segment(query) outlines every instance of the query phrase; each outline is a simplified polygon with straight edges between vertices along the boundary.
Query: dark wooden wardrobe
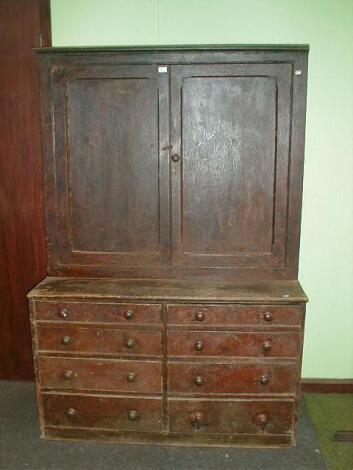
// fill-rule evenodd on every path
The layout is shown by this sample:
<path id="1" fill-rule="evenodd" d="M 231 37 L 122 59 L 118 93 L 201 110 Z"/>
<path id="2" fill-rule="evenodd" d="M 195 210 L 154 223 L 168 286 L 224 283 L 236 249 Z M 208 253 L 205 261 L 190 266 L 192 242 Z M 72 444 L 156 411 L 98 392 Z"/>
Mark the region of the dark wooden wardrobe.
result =
<path id="1" fill-rule="evenodd" d="M 55 48 L 38 50 L 41 80 L 42 144 L 44 161 L 48 264 L 48 276 L 29 295 L 42 437 L 102 439 L 119 442 L 206 445 L 290 446 L 295 443 L 306 296 L 297 280 L 303 165 L 308 46 L 204 46 L 200 47 L 92 48 Z"/>

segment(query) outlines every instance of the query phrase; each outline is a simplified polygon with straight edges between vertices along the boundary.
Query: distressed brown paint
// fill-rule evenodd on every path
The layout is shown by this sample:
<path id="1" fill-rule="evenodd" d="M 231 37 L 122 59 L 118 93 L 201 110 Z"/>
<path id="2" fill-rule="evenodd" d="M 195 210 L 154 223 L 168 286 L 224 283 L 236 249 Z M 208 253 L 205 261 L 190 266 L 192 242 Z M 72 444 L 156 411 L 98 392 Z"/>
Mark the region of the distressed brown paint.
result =
<path id="1" fill-rule="evenodd" d="M 301 310 L 299 306 L 287 307 L 282 307 L 251 305 L 252 306 L 240 305 L 212 305 L 184 306 L 168 305 L 168 324 L 171 326 L 194 326 L 199 328 L 206 326 L 235 326 L 239 327 L 246 326 L 258 326 L 262 327 L 285 326 L 299 326 L 301 319 Z"/>
<path id="2" fill-rule="evenodd" d="M 216 433 L 239 434 L 246 433 L 251 435 L 262 434 L 281 434 L 290 433 L 292 425 L 293 413 L 293 402 L 289 401 L 272 401 L 260 400 L 256 401 L 228 400 L 221 400 L 217 401 L 207 400 L 183 400 L 169 399 L 170 417 L 170 427 L 172 432 L 209 433 Z M 259 419 L 260 415 L 265 415 L 265 421 L 263 425 Z"/>
<path id="3" fill-rule="evenodd" d="M 43 394 L 43 400 L 44 412 L 48 425 L 65 426 L 69 428 L 73 428 L 78 427 L 111 430 L 119 429 L 123 431 L 143 431 L 147 429 L 151 432 L 161 430 L 161 398 L 148 399 L 144 398 L 110 397 L 98 397 L 75 395 Z M 129 419 L 129 412 L 136 411 L 135 417 L 133 420 Z M 70 415 L 67 410 L 73 410 Z"/>
<path id="4" fill-rule="evenodd" d="M 89 353 L 99 352 L 103 354 L 142 355 L 161 356 L 162 352 L 161 343 L 161 332 L 152 330 L 122 329 L 101 328 L 93 327 L 87 328 L 79 326 L 68 326 L 40 326 L 38 329 L 38 351 L 74 352 Z"/>
<path id="5" fill-rule="evenodd" d="M 159 324 L 161 320 L 161 309 L 160 305 L 140 304 L 93 303 L 68 302 L 38 302 L 36 307 L 37 321 L 49 321 L 67 323 L 76 322 L 93 323 L 97 322 L 102 323 L 114 323 L 128 326 L 141 323 L 144 324 Z"/>
<path id="6" fill-rule="evenodd" d="M 42 435 L 47 438 L 92 439 L 125 443 L 152 443 L 182 445 L 207 445 L 290 446 L 295 445 L 306 296 L 297 280 L 307 72 L 307 46 L 190 46 L 182 47 L 55 49 L 39 50 L 48 261 L 48 276 L 29 295 L 38 402 Z"/>
<path id="7" fill-rule="evenodd" d="M 295 394 L 295 384 L 297 377 L 296 362 L 272 363 L 265 362 L 261 363 L 238 363 L 234 361 L 230 363 L 208 363 L 203 361 L 195 363 L 175 362 L 168 362 L 168 390 L 170 394 L 187 394 L 191 395 L 200 394 L 249 394 L 253 393 L 258 394 Z"/>
<path id="8" fill-rule="evenodd" d="M 201 357 L 210 356 L 233 357 L 295 357 L 299 354 L 300 340 L 298 334 L 292 333 L 271 333 L 247 332 L 207 331 L 202 330 L 200 331 L 170 331 L 168 335 L 168 354 L 171 356 L 190 356 Z M 268 350 L 264 348 L 266 342 L 270 342 L 270 347 Z"/>
<path id="9" fill-rule="evenodd" d="M 138 392 L 148 394 L 161 394 L 161 363 L 154 361 L 127 361 L 123 360 L 75 358 L 51 357 L 41 356 L 39 360 L 40 372 L 40 380 L 42 388 L 69 390 L 105 391 L 126 392 Z"/>

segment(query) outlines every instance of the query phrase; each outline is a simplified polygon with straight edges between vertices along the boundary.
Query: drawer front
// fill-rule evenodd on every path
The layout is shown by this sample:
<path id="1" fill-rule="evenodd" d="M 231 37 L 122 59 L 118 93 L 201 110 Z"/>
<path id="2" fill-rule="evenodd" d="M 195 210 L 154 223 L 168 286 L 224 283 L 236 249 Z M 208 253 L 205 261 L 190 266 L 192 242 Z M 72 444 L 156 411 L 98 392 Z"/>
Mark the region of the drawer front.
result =
<path id="1" fill-rule="evenodd" d="M 61 326 L 38 326 L 38 347 L 39 351 L 79 352 L 86 353 L 112 354 L 129 355 L 142 355 L 161 356 L 162 350 L 162 340 L 161 331 L 155 330 L 119 329 L 88 327 L 81 327 L 69 325 Z"/>
<path id="2" fill-rule="evenodd" d="M 168 313 L 168 325 L 194 325 L 198 327 L 209 326 L 244 326 L 248 325 L 253 326 L 299 326 L 301 323 L 301 306 L 280 306 L 242 305 L 213 305 L 209 306 L 201 305 L 196 306 L 178 305 L 168 305 L 167 309 Z"/>
<path id="3" fill-rule="evenodd" d="M 155 304 L 125 304 L 103 303 L 55 302 L 42 302 L 40 301 L 35 303 L 35 311 L 37 320 L 68 322 L 104 323 L 133 324 L 157 324 L 161 322 L 161 305 Z"/>
<path id="4" fill-rule="evenodd" d="M 158 432 L 162 431 L 162 400 L 159 398 L 130 398 L 98 396 L 92 396 L 61 394 L 46 394 L 42 394 L 44 414 L 46 425 L 72 427 L 82 427 L 120 431 L 135 431 Z"/>
<path id="5" fill-rule="evenodd" d="M 43 388 L 50 388 L 93 391 L 95 390 L 121 392 L 142 392 L 146 394 L 158 393 L 162 393 L 162 371 L 160 362 L 144 361 L 131 361 L 117 360 L 49 357 L 41 356 L 38 358 L 40 383 Z"/>
<path id="6" fill-rule="evenodd" d="M 190 400 L 168 399 L 170 432 L 212 433 L 282 434 L 290 433 L 293 419 L 294 402 L 290 401 L 262 400 L 244 401 L 246 400 Z"/>
<path id="7" fill-rule="evenodd" d="M 238 333 L 219 331 L 215 332 L 209 331 L 196 331 L 168 330 L 168 354 L 171 356 L 199 356 L 250 357 L 294 357 L 298 356 L 300 343 L 298 334 L 294 333 Z"/>
<path id="8" fill-rule="evenodd" d="M 276 364 L 262 363 L 247 364 L 241 363 L 223 364 L 201 363 L 177 363 L 168 363 L 168 392 L 171 394 L 208 394 L 212 393 L 223 394 L 254 394 L 295 393 L 295 387 L 297 375 L 297 367 L 295 363 L 286 363 Z"/>

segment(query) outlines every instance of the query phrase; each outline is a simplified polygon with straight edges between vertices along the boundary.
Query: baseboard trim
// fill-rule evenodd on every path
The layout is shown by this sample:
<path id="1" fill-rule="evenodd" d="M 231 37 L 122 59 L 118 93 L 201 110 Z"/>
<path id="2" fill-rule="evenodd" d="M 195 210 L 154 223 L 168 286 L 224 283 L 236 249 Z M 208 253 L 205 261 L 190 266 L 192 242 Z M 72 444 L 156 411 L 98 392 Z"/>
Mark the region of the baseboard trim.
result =
<path id="1" fill-rule="evenodd" d="M 308 378 L 306 379 L 302 379 L 301 384 L 301 389 L 302 393 L 349 393 L 353 394 L 353 379 L 312 379 Z"/>

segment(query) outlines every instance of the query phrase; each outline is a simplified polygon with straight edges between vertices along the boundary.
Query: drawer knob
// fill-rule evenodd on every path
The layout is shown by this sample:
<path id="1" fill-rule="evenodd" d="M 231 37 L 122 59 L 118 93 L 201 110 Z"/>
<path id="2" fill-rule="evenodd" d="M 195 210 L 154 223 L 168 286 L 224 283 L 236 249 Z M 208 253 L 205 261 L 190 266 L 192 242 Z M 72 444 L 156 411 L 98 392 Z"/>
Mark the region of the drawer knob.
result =
<path id="1" fill-rule="evenodd" d="M 200 340 L 196 342 L 195 345 L 195 349 L 198 351 L 202 351 L 204 349 L 204 345 L 202 341 Z"/>
<path id="2" fill-rule="evenodd" d="M 69 311 L 65 308 L 60 308 L 59 312 L 58 313 L 58 314 L 61 318 L 66 319 L 68 317 L 69 313 Z"/>
<path id="3" fill-rule="evenodd" d="M 271 312 L 265 312 L 263 316 L 263 317 L 265 321 L 270 322 L 273 320 L 273 316 Z"/>
<path id="4" fill-rule="evenodd" d="M 202 386 L 204 383 L 204 379 L 200 376 L 196 376 L 194 380 L 195 384 L 199 386 Z"/>
<path id="5" fill-rule="evenodd" d="M 127 310 L 124 314 L 124 315 L 127 320 L 131 320 L 133 317 L 133 312 L 131 310 Z"/>
<path id="6" fill-rule="evenodd" d="M 64 336 L 61 340 L 62 345 L 69 345 L 72 341 L 71 337 L 69 336 Z"/>
<path id="7" fill-rule="evenodd" d="M 269 383 L 269 379 L 268 376 L 264 375 L 262 375 L 260 379 L 260 383 L 263 385 L 267 385 Z"/>
<path id="8" fill-rule="evenodd" d="M 171 157 L 172 161 L 176 163 L 180 161 L 180 156 L 177 154 L 173 154 Z"/>
<path id="9" fill-rule="evenodd" d="M 134 374 L 136 373 L 130 372 L 128 374 L 127 372 L 126 378 L 127 382 L 131 382 L 129 383 L 135 382 L 136 375 Z"/>
<path id="10" fill-rule="evenodd" d="M 195 319 L 198 321 L 202 321 L 204 320 L 205 316 L 204 312 L 197 312 L 195 316 Z"/>
<path id="11" fill-rule="evenodd" d="M 263 426 L 267 424 L 268 420 L 268 418 L 266 414 L 262 413 L 257 416 L 257 421 L 260 426 Z"/>
<path id="12" fill-rule="evenodd" d="M 203 412 L 199 411 L 195 411 L 197 412 L 191 413 L 190 418 L 191 424 L 198 429 L 202 427 L 202 426 L 206 426 L 209 424 L 206 416 Z"/>
<path id="13" fill-rule="evenodd" d="M 135 343 L 133 339 L 129 338 L 128 340 L 127 338 L 126 344 L 127 348 L 131 349 L 132 348 L 135 346 Z"/>
<path id="14" fill-rule="evenodd" d="M 272 342 L 270 340 L 266 340 L 265 342 L 264 340 L 263 347 L 263 351 L 266 352 L 270 351 L 272 347 Z"/>
<path id="15" fill-rule="evenodd" d="M 76 411 L 74 408 L 68 408 L 66 412 L 67 417 L 71 418 L 75 416 L 77 412 Z"/>
<path id="16" fill-rule="evenodd" d="M 137 411 L 135 410 L 130 410 L 128 413 L 128 419 L 131 421 L 135 421 L 138 416 Z"/>
<path id="17" fill-rule="evenodd" d="M 73 371 L 74 370 L 68 369 L 66 370 L 65 370 L 63 375 L 66 380 L 70 380 L 70 379 L 74 378 L 75 375 Z"/>

